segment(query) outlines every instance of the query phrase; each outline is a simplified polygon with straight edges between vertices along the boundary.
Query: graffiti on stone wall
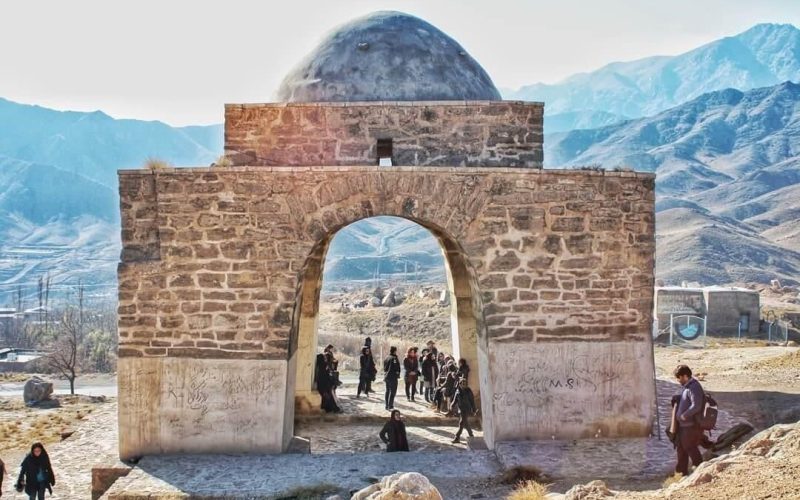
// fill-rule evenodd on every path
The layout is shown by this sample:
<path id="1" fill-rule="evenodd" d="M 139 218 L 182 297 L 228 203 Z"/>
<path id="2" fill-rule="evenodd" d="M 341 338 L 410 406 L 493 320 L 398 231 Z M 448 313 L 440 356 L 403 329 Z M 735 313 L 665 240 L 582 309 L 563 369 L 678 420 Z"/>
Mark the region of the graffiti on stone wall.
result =
<path id="1" fill-rule="evenodd" d="M 161 431 L 179 439 L 208 435 L 223 428 L 232 430 L 242 435 L 263 429 L 270 424 L 269 417 L 283 396 L 284 367 L 242 366 L 236 363 L 220 363 L 186 362 L 182 360 L 169 360 L 160 371 L 141 368 L 130 371 L 131 376 L 120 377 L 120 393 L 126 395 L 124 405 L 126 413 L 139 420 L 147 420 L 155 418 L 160 421 Z M 136 383 L 144 380 L 160 380 L 159 385 Z"/>
<path id="2" fill-rule="evenodd" d="M 648 375 L 646 346 L 626 346 L 618 347 L 608 344 L 588 344 L 582 345 L 559 346 L 535 344 L 508 346 L 502 344 L 494 347 L 492 355 L 494 362 L 515 368 L 495 377 L 493 403 L 496 418 L 512 428 L 525 429 L 535 435 L 544 435 L 570 424 L 577 427 L 608 417 L 630 414 L 639 415 L 639 405 L 634 401 L 637 393 L 632 386 Z"/>

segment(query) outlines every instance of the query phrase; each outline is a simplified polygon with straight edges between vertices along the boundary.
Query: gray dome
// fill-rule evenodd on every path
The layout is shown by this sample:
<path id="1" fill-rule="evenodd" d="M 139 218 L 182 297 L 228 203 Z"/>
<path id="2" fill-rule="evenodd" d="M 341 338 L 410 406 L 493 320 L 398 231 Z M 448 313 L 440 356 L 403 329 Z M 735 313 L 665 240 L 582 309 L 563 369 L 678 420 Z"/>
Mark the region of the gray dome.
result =
<path id="1" fill-rule="evenodd" d="M 282 102 L 381 101 L 487 100 L 501 100 L 501 96 L 486 72 L 457 42 L 430 24 L 416 17 L 398 12 L 387 11 L 374 13 L 350 22 L 334 30 L 296 67 L 285 77 L 277 93 L 277 99 Z"/>

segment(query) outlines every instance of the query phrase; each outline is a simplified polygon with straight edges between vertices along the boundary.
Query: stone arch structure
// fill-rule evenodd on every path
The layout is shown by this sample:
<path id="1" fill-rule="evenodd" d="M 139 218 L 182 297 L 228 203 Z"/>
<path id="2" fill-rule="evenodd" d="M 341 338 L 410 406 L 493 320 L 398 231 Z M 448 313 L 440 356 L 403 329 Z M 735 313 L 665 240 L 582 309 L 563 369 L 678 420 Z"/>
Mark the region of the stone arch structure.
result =
<path id="1" fill-rule="evenodd" d="M 454 358 L 464 357 L 471 368 L 469 384 L 480 402 L 480 392 L 492 393 L 487 386 L 488 378 L 479 375 L 488 372 L 487 359 L 488 338 L 480 311 L 482 311 L 481 298 L 475 274 L 468 257 L 456 238 L 439 225 L 447 221 L 438 220 L 434 222 L 415 218 L 413 208 L 407 203 L 384 207 L 384 211 L 370 216 L 392 216 L 404 218 L 425 227 L 438 241 L 443 253 L 448 286 L 451 298 L 451 317 L 450 322 L 454 340 Z M 314 244 L 298 280 L 297 302 L 294 309 L 289 352 L 289 371 L 288 392 L 295 394 L 295 411 L 306 412 L 319 408 L 319 395 L 311 389 L 317 344 L 319 303 L 326 252 L 333 237 L 338 231 L 364 217 L 354 212 L 347 212 L 341 226 L 334 227 Z M 360 203 L 371 206 L 374 200 L 366 193 Z M 321 214 L 336 209 L 335 205 L 320 209 Z M 416 205 L 420 200 L 410 197 L 405 200 Z M 491 412 L 484 411 L 485 416 Z"/>
<path id="2" fill-rule="evenodd" d="M 650 432 L 654 403 L 651 335 L 654 239 L 654 178 L 652 174 L 516 168 L 378 167 L 266 167 L 261 166 L 120 172 L 123 250 L 119 273 L 119 366 L 120 455 L 124 458 L 156 453 L 205 452 L 272 452 L 284 450 L 292 436 L 295 392 L 291 385 L 298 360 L 294 343 L 305 326 L 302 313 L 294 320 L 298 289 L 305 299 L 315 300 L 316 289 L 301 286 L 305 277 L 318 275 L 324 242 L 338 229 L 355 220 L 376 215 L 395 215 L 415 220 L 438 232 L 452 261 L 465 264 L 453 274 L 468 277 L 469 289 L 458 292 L 462 312 L 470 305 L 477 325 L 479 365 L 489 367 L 480 374 L 485 437 L 489 446 L 504 440 L 559 437 L 567 438 L 644 435 Z"/>
<path id="3" fill-rule="evenodd" d="M 439 236 L 450 264 L 459 323 L 475 334 L 480 378 L 485 439 L 490 447 L 502 440 L 648 435 L 655 405 L 651 330 L 654 256 L 654 174 L 584 170 L 543 170 L 543 103 L 503 101 L 487 74 L 454 40 L 413 16 L 391 12 L 373 14 L 341 27 L 319 45 L 283 83 L 282 103 L 225 105 L 225 167 L 120 171 L 122 251 L 119 269 L 119 416 L 121 457 L 188 452 L 278 452 L 286 449 L 292 437 L 299 347 L 313 324 L 324 249 L 330 236 L 349 222 L 376 215 L 394 215 L 419 222 Z"/>

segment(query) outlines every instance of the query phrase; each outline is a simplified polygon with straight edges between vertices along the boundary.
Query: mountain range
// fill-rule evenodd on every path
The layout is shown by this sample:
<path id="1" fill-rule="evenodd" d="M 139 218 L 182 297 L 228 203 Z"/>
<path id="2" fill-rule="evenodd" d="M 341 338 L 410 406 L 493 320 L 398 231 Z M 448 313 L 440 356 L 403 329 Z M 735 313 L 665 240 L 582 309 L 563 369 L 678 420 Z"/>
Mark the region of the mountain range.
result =
<path id="1" fill-rule="evenodd" d="M 116 169 L 138 167 L 151 157 L 164 159 L 175 164 L 208 165 L 222 153 L 222 126 L 172 128 L 164 123 L 114 119 L 104 113 L 62 112 L 0 99 L 0 243 L 0 305 L 12 301 L 19 285 L 30 306 L 40 277 L 50 273 L 54 292 L 71 290 L 80 281 L 87 285 L 87 296 L 113 297 L 116 289 L 116 263 L 119 258 L 119 205 Z"/>
<path id="2" fill-rule="evenodd" d="M 800 118 L 797 82 L 800 78 L 800 31 L 790 25 L 763 24 L 733 37 L 721 39 L 681 55 L 609 64 L 596 71 L 571 77 L 556 85 L 537 84 L 506 92 L 504 97 L 546 101 L 545 167 L 625 167 L 657 172 L 657 277 L 673 282 L 686 279 L 711 284 L 779 279 L 800 283 Z M 0 100 L 0 305 L 11 303 L 19 285 L 31 302 L 39 278 L 49 272 L 55 288 L 68 289 L 82 280 L 96 297 L 114 298 L 116 287 L 116 265 L 119 255 L 119 224 L 116 170 L 141 166 L 150 156 L 177 165 L 208 165 L 223 152 L 222 126 L 172 127 L 163 123 L 115 119 L 103 113 L 65 112 Z M 370 279 L 377 274 L 413 272 L 440 279 L 441 250 L 427 231 L 402 219 L 376 218 L 357 223 L 338 234 L 329 249 L 326 277 L 333 281 Z"/>
<path id="3" fill-rule="evenodd" d="M 730 89 L 709 93 L 653 116 L 595 129 L 574 131 L 553 135 L 545 158 L 546 164 L 567 167 L 598 165 L 656 172 L 657 214 L 657 276 L 675 282 L 683 280 L 717 283 L 744 281 L 768 282 L 776 277 L 788 282 L 800 283 L 800 84 L 785 82 L 778 85 L 744 92 Z"/>
<path id="4" fill-rule="evenodd" d="M 594 128 L 629 119 L 652 115 L 707 93 L 728 88 L 743 90 L 774 85 L 786 81 L 800 81 L 800 30 L 789 24 L 759 24 L 740 34 L 720 39 L 675 56 L 655 56 L 627 62 L 615 62 L 590 72 L 573 75 L 555 84 L 538 83 L 515 90 L 503 90 L 503 98 L 545 102 L 545 134 L 561 132 L 578 128 Z"/>

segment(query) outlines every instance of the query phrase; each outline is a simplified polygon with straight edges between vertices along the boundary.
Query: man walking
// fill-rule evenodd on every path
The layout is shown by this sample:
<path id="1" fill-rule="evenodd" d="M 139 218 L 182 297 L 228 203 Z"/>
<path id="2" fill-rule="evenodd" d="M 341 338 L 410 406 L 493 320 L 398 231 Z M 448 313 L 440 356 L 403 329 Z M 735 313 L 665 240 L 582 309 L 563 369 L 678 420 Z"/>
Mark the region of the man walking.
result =
<path id="1" fill-rule="evenodd" d="M 401 366 L 398 358 L 396 354 L 397 348 L 396 346 L 391 346 L 389 356 L 384 360 L 383 365 L 385 388 L 385 406 L 386 410 L 390 410 L 394 409 L 394 400 L 396 395 L 398 382 L 401 372 Z"/>
<path id="2" fill-rule="evenodd" d="M 452 442 L 459 443 L 462 432 L 466 430 L 469 437 L 473 437 L 473 432 L 468 420 L 469 416 L 475 414 L 477 410 L 475 406 L 474 395 L 469 387 L 466 379 L 461 379 L 454 395 L 450 407 L 451 413 L 458 406 L 460 417 L 458 430 Z"/>
<path id="3" fill-rule="evenodd" d="M 696 468 L 703 460 L 698 447 L 702 442 L 704 437 L 704 431 L 697 423 L 695 417 L 703 410 L 705 403 L 705 394 L 700 383 L 693 377 L 691 369 L 686 365 L 679 365 L 674 371 L 674 375 L 682 386 L 675 414 L 678 426 L 675 442 L 677 455 L 677 462 L 675 471 L 685 476 L 688 472 L 690 458 Z"/>

